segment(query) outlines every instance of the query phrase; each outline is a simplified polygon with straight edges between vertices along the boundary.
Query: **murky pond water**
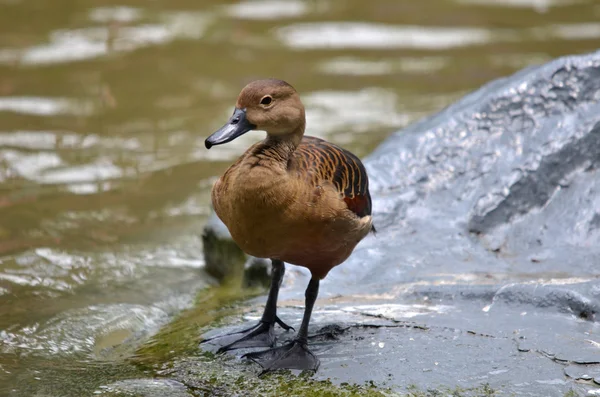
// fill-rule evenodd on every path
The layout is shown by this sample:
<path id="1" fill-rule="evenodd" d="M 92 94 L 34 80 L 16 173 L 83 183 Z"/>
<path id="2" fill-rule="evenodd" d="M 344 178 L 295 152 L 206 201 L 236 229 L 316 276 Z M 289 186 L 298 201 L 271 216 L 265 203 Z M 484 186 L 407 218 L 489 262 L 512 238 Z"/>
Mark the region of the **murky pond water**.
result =
<path id="1" fill-rule="evenodd" d="M 365 156 L 389 134 L 418 118 L 442 108 L 465 92 L 495 78 L 560 55 L 590 51 L 600 44 L 600 4 L 594 0 L 434 0 L 423 2 L 408 0 L 335 1 L 299 0 L 263 0 L 229 3 L 214 1 L 0 0 L 0 395 L 88 395 L 138 369 L 123 363 L 138 343 L 145 340 L 189 304 L 200 289 L 214 282 L 203 273 L 201 230 L 209 211 L 209 189 L 215 177 L 260 134 L 249 134 L 231 144 L 206 151 L 202 140 L 228 118 L 240 87 L 252 79 L 271 76 L 287 80 L 299 90 L 307 107 L 308 133 L 326 138 Z"/>

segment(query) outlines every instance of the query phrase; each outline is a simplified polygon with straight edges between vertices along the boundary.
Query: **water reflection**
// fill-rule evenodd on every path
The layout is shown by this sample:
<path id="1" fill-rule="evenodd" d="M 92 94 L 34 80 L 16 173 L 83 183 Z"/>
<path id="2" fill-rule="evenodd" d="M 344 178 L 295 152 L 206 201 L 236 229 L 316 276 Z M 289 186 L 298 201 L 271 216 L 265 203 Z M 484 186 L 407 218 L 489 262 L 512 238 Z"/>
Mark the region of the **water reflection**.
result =
<path id="1" fill-rule="evenodd" d="M 70 114 L 88 116 L 92 113 L 93 108 L 91 103 L 87 103 L 64 98 L 21 97 L 0 97 L 0 111 L 8 111 L 39 116 L 47 116 L 63 114 Z"/>
<path id="2" fill-rule="evenodd" d="M 142 14 L 142 10 L 138 8 L 127 7 L 123 6 L 118 6 L 114 7 L 101 7 L 90 10 L 89 14 L 90 20 L 95 22 L 104 23 L 116 21 L 124 23 L 127 22 L 133 22 L 137 20 L 141 19 Z"/>
<path id="3" fill-rule="evenodd" d="M 225 10 L 229 16 L 242 19 L 249 19 L 266 20 L 286 18 L 299 17 L 307 13 L 308 9 L 308 5 L 305 1 L 289 0 L 267 0 L 255 1 L 244 1 L 226 6 Z"/>
<path id="4" fill-rule="evenodd" d="M 330 139 L 334 137 L 345 144 L 353 141 L 352 136 L 358 133 L 368 134 L 370 130 L 376 130 L 384 128 L 389 129 L 405 125 L 410 117 L 406 114 L 399 112 L 398 99 L 395 93 L 389 90 L 374 88 L 351 92 L 345 91 L 319 91 L 309 93 L 302 98 L 308 108 L 307 115 L 307 123 L 310 134 Z"/>
<path id="5" fill-rule="evenodd" d="M 208 22 L 208 18 L 205 14 L 178 12 L 166 13 L 161 17 L 162 23 L 158 24 L 145 23 L 133 27 L 125 24 L 141 19 L 142 11 L 137 9 L 124 7 L 99 8 L 90 10 L 90 17 L 91 21 L 107 23 L 106 27 L 94 27 L 79 29 L 59 29 L 50 33 L 48 43 L 34 46 L 24 49 L 0 49 L 0 63 L 28 65 L 47 64 L 77 61 L 94 58 L 106 55 L 112 52 L 129 52 L 148 46 L 164 44 L 179 38 L 197 39 L 201 37 Z"/>
<path id="6" fill-rule="evenodd" d="M 380 49 L 415 48 L 429 50 L 435 50 L 481 44 L 491 41 L 493 33 L 485 29 L 462 27 L 445 28 L 439 27 L 411 26 L 395 26 L 376 24 L 341 22 L 336 23 L 328 22 L 326 23 L 304 23 L 284 27 L 278 30 L 278 37 L 288 46 L 299 49 L 320 48 L 340 49 L 349 48 L 373 48 Z"/>
<path id="7" fill-rule="evenodd" d="M 576 40 L 595 39 L 600 38 L 600 23 L 588 23 L 584 24 L 560 25 L 552 27 L 556 37 L 569 40 Z"/>
<path id="8" fill-rule="evenodd" d="M 272 76 L 290 81 L 300 92 L 307 109 L 308 133 L 342 144 L 361 156 L 367 155 L 382 139 L 413 120 L 442 108 L 460 95 L 492 79 L 563 54 L 593 50 L 597 48 L 599 9 L 593 0 L 508 0 L 495 3 L 473 0 L 419 2 L 392 0 L 329 2 L 293 0 L 196 1 L 113 2 L 85 0 L 68 4 L 36 1 L 0 1 L 0 207 L 0 377 L 0 395 L 9 384 L 13 395 L 37 395 L 39 384 L 63 384 L 60 395 L 86 395 L 118 380 L 119 375 L 94 372 L 98 360 L 120 361 L 185 306 L 191 305 L 196 292 L 213 281 L 204 276 L 200 232 L 209 212 L 209 190 L 216 176 L 264 132 L 252 132 L 231 143 L 206 152 L 202 140 L 228 119 L 240 88 L 251 79 Z M 399 318 L 409 316 L 414 308 L 393 307 L 385 313 Z M 377 315 L 379 307 L 360 307 Z M 36 376 L 44 381 L 28 386 Z M 124 364 L 118 373 L 128 373 Z"/>
<path id="9" fill-rule="evenodd" d="M 546 13 L 551 7 L 564 7 L 579 3 L 584 3 L 584 1 L 576 0 L 502 0 L 494 2 L 490 2 L 485 0 L 457 0 L 458 2 L 468 4 L 474 4 L 491 7 L 523 8 L 531 8 L 541 13 Z"/>
<path id="10" fill-rule="evenodd" d="M 326 61 L 319 66 L 321 72 L 330 74 L 349 75 L 363 76 L 374 75 L 389 75 L 393 73 L 424 74 L 435 72 L 444 68 L 450 60 L 443 57 L 427 57 L 413 58 L 409 57 L 394 59 L 386 59 L 369 61 L 358 58 L 346 57 L 339 57 Z"/>

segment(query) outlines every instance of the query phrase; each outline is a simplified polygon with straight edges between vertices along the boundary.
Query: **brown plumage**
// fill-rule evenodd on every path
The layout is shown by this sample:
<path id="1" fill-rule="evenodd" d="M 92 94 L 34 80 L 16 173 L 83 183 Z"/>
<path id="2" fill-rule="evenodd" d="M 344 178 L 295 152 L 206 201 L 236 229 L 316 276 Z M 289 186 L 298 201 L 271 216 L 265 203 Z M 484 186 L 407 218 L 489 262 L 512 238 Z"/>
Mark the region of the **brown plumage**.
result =
<path id="1" fill-rule="evenodd" d="M 334 267 L 346 260 L 358 242 L 374 229 L 371 216 L 371 201 L 366 170 L 360 160 L 348 151 L 318 138 L 303 136 L 305 127 L 305 110 L 296 91 L 285 81 L 271 79 L 255 81 L 246 86 L 239 95 L 234 113 L 226 125 L 206 140 L 207 147 L 228 142 L 253 129 L 266 130 L 267 138 L 249 148 L 225 173 L 215 184 L 212 191 L 212 202 L 216 213 L 229 229 L 234 240 L 245 252 L 256 257 L 272 258 L 274 266 L 282 267 L 284 262 L 306 267 L 311 271 L 313 278 L 307 290 L 307 305 L 308 317 L 299 331 L 297 341 L 308 352 L 305 341 L 308 322 L 314 301 L 309 302 L 309 295 L 315 299 L 319 281 Z M 272 324 L 277 320 L 273 303 L 273 310 L 263 316 L 263 322 Z M 274 278 L 271 289 L 276 299 L 280 281 Z M 240 347 L 237 341 L 226 348 Z M 264 365 L 256 356 L 252 358 Z"/>
<path id="2" fill-rule="evenodd" d="M 290 169 L 297 171 L 307 177 L 307 181 L 314 186 L 320 185 L 322 181 L 327 181 L 332 183 L 340 194 L 350 210 L 354 212 L 358 217 L 371 216 L 371 199 L 368 187 L 368 179 L 366 171 L 361 161 L 352 153 L 331 143 L 315 137 L 305 136 L 294 153 L 293 160 L 290 164 Z"/>

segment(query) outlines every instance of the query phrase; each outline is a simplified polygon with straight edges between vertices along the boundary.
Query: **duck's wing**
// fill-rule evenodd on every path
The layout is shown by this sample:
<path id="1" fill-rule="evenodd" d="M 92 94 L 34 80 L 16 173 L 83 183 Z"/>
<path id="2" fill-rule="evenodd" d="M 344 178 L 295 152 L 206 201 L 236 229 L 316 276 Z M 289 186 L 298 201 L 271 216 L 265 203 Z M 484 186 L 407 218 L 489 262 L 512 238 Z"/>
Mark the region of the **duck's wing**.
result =
<path id="1" fill-rule="evenodd" d="M 366 170 L 360 159 L 350 152 L 338 146 L 318 138 L 305 136 L 295 151 L 294 156 L 290 165 L 308 177 L 311 183 L 316 186 L 325 181 L 330 181 L 341 195 L 350 210 L 360 217 L 371 215 L 372 209 L 372 204 L 368 186 L 368 178 Z"/>

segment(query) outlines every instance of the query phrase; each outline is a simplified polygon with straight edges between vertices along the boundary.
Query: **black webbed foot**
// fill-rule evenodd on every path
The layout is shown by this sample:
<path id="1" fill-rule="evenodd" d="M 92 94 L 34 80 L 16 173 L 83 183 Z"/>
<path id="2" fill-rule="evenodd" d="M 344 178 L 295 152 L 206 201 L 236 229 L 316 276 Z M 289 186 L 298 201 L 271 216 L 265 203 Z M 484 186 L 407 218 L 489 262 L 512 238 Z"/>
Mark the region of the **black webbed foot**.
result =
<path id="1" fill-rule="evenodd" d="M 261 321 L 254 326 L 243 330 L 206 339 L 199 343 L 204 343 L 214 341 L 217 339 L 222 340 L 225 344 L 218 349 L 217 354 L 220 354 L 233 349 L 257 347 L 270 347 L 274 346 L 276 339 L 274 333 L 274 328 L 275 322 L 287 331 L 294 328 L 284 323 L 277 315 L 274 323 L 272 323 Z"/>
<path id="2" fill-rule="evenodd" d="M 317 371 L 320 363 L 319 359 L 309 350 L 305 342 L 295 340 L 282 346 L 270 349 L 264 351 L 254 352 L 246 354 L 242 357 L 247 358 L 257 363 L 263 367 L 262 375 L 268 372 L 279 369 L 292 369 Z"/>

